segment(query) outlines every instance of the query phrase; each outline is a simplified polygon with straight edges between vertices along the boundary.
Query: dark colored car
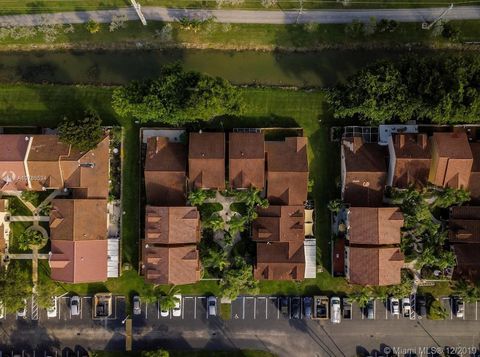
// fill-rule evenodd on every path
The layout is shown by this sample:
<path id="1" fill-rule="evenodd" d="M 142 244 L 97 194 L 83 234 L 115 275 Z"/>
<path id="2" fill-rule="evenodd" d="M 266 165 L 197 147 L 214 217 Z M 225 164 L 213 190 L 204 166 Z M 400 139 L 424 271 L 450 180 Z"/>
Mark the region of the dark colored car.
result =
<path id="1" fill-rule="evenodd" d="M 426 298 L 423 296 L 417 296 L 416 299 L 416 310 L 418 315 L 424 317 L 427 315 L 427 309 Z"/>
<path id="2" fill-rule="evenodd" d="M 312 307 L 313 299 L 310 297 L 305 297 L 303 301 L 304 305 L 304 315 L 306 319 L 311 319 L 312 315 Z"/>
<path id="3" fill-rule="evenodd" d="M 288 301 L 287 297 L 281 297 L 279 302 L 280 306 L 279 307 L 282 314 L 283 315 L 287 317 L 288 317 Z"/>
<path id="4" fill-rule="evenodd" d="M 291 317 L 294 319 L 300 319 L 301 311 L 301 299 L 299 298 L 293 298 L 291 301 Z"/>
<path id="5" fill-rule="evenodd" d="M 372 319 L 372 321 L 375 317 L 374 306 L 374 301 L 375 300 L 371 299 L 367 302 L 366 309 L 365 309 L 366 311 L 367 319 Z"/>

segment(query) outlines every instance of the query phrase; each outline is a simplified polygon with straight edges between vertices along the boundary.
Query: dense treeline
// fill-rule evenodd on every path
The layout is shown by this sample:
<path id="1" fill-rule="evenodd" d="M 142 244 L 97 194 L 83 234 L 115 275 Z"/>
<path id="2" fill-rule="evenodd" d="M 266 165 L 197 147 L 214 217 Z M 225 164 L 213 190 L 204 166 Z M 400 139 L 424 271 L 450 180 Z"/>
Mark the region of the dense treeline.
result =
<path id="1" fill-rule="evenodd" d="M 335 117 L 343 119 L 357 119 L 373 124 L 389 122 L 404 122 L 410 120 L 416 120 L 420 122 L 443 123 L 480 123 L 480 57 L 465 55 L 436 55 L 432 57 L 419 58 L 415 56 L 407 57 L 396 63 L 386 62 L 380 62 L 368 67 L 349 78 L 345 84 L 339 85 L 329 93 L 328 100 L 333 108 Z"/>
<path id="2" fill-rule="evenodd" d="M 131 116 L 143 123 L 148 122 L 160 122 L 172 125 L 179 125 L 200 120 L 210 120 L 217 116 L 229 114 L 238 114 L 241 110 L 241 100 L 238 89 L 222 78 L 212 77 L 193 71 L 184 71 L 179 64 L 175 64 L 163 67 L 159 79 L 135 81 L 114 91 L 113 96 L 113 107 L 118 114 L 125 117 Z"/>

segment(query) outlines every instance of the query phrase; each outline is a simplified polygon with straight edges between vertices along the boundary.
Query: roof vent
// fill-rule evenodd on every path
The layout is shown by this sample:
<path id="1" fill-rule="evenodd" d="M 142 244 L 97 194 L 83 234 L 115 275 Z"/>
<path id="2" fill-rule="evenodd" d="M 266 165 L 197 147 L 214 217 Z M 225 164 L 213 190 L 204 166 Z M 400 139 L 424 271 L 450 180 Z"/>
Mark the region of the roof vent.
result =
<path id="1" fill-rule="evenodd" d="M 95 163 L 81 163 L 80 162 L 79 167 L 89 168 L 93 168 L 95 167 Z"/>

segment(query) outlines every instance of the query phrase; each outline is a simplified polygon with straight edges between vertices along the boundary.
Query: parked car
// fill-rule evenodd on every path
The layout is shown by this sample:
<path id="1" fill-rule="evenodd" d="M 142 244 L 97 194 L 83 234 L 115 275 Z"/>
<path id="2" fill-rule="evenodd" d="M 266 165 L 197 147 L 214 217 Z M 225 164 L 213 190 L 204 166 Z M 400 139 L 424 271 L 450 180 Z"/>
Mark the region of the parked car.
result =
<path id="1" fill-rule="evenodd" d="M 216 316 L 217 312 L 217 301 L 215 296 L 209 296 L 207 300 L 208 314 L 210 316 Z"/>
<path id="2" fill-rule="evenodd" d="M 411 305 L 410 300 L 408 297 L 402 299 L 402 312 L 405 318 L 406 317 L 410 317 L 411 313 Z"/>
<path id="3" fill-rule="evenodd" d="M 294 319 L 300 319 L 301 311 L 301 302 L 300 298 L 292 298 L 291 303 L 291 317 Z"/>
<path id="4" fill-rule="evenodd" d="M 366 309 L 367 319 L 372 320 L 375 318 L 374 303 L 374 301 L 375 300 L 371 299 L 367 302 L 366 307 Z"/>
<path id="5" fill-rule="evenodd" d="M 280 305 L 279 307 L 282 314 L 283 315 L 286 317 L 288 317 L 288 298 L 286 297 L 281 297 L 279 301 Z"/>
<path id="6" fill-rule="evenodd" d="M 340 304 L 341 302 L 339 297 L 332 297 L 331 300 L 331 322 L 334 323 L 340 323 L 341 321 L 341 306 Z"/>
<path id="7" fill-rule="evenodd" d="M 390 300 L 390 310 L 391 314 L 395 316 L 399 316 L 400 312 L 399 301 L 399 299 L 394 297 L 391 297 Z"/>
<path id="8" fill-rule="evenodd" d="M 139 296 L 138 295 L 134 295 L 136 296 L 133 296 L 133 314 L 136 315 L 140 315 L 141 313 L 141 301 Z"/>
<path id="9" fill-rule="evenodd" d="M 312 307 L 313 299 L 310 297 L 306 297 L 303 299 L 304 307 L 304 315 L 306 319 L 311 319 L 312 317 Z"/>
<path id="10" fill-rule="evenodd" d="M 175 294 L 174 296 L 176 301 L 175 305 L 172 311 L 172 315 L 175 317 L 177 317 L 181 316 L 181 307 L 182 295 L 180 294 Z"/>
<path id="11" fill-rule="evenodd" d="M 26 309 L 27 301 L 28 300 L 24 299 L 22 301 L 22 306 L 17 310 L 16 314 L 17 318 L 26 318 Z"/>
<path id="12" fill-rule="evenodd" d="M 160 315 L 163 317 L 168 317 L 169 315 L 169 309 L 166 309 L 159 301 L 160 311 Z"/>
<path id="13" fill-rule="evenodd" d="M 80 297 L 78 296 L 73 296 L 70 300 L 70 308 L 71 314 L 72 316 L 76 316 L 80 315 Z"/>
<path id="14" fill-rule="evenodd" d="M 427 313 L 427 307 L 426 298 L 423 296 L 418 296 L 417 294 L 416 299 L 416 310 L 418 315 L 422 317 L 426 317 Z"/>
<path id="15" fill-rule="evenodd" d="M 346 319 L 351 319 L 352 317 L 352 305 L 345 297 L 343 300 L 343 318 Z"/>
<path id="16" fill-rule="evenodd" d="M 464 306 L 464 302 L 462 298 L 456 298 L 454 299 L 455 303 L 454 305 L 455 307 L 455 311 L 454 311 L 457 318 L 464 318 L 464 311 L 465 307 Z"/>
<path id="17" fill-rule="evenodd" d="M 51 301 L 51 305 L 47 308 L 47 317 L 49 318 L 53 318 L 57 317 L 57 311 L 58 301 L 57 297 L 52 297 Z"/>

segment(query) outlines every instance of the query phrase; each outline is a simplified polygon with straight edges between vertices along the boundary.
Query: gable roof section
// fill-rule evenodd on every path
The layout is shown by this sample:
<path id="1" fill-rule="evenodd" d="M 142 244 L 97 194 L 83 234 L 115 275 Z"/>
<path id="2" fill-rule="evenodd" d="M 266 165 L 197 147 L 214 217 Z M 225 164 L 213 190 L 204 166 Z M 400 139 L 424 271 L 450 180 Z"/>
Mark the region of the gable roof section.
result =
<path id="1" fill-rule="evenodd" d="M 403 215 L 399 208 L 395 207 L 383 207 L 379 208 L 361 207 L 351 207 L 349 210 L 349 244 L 378 245 L 399 244 L 401 239 L 401 229 L 404 223 Z"/>
<path id="2" fill-rule="evenodd" d="M 349 247 L 349 269 L 350 283 L 364 285 L 377 285 L 381 286 L 401 284 L 401 269 L 404 263 L 404 257 L 399 248 L 389 248 L 379 247 L 375 248 Z"/>
<path id="3" fill-rule="evenodd" d="M 453 250 L 456 256 L 457 264 L 454 270 L 454 279 L 465 279 L 470 281 L 476 284 L 480 279 L 480 243 L 473 243 L 469 244 L 453 244 Z"/>
<path id="4" fill-rule="evenodd" d="M 392 136 L 393 147 L 395 156 L 395 169 L 393 175 L 393 187 L 406 188 L 412 185 L 424 187 L 428 181 L 431 159 L 431 152 L 430 143 L 426 134 L 396 134 Z"/>
<path id="5" fill-rule="evenodd" d="M 28 183 L 25 176 L 27 176 L 24 161 L 27 153 L 29 142 L 29 137 L 24 135 L 1 134 L 0 137 L 0 191 L 6 191 L 11 190 L 15 191 L 19 190 L 20 191 L 27 189 Z"/>
<path id="6" fill-rule="evenodd" d="M 254 187 L 260 189 L 264 189 L 265 171 L 265 145 L 263 133 L 229 133 L 229 183 L 234 188 L 245 188 Z"/>
<path id="7" fill-rule="evenodd" d="M 147 149 L 145 161 L 145 168 L 144 172 L 147 203 L 151 205 L 160 206 L 179 206 L 185 204 L 186 186 L 186 167 L 187 155 L 185 145 L 181 143 L 171 142 L 165 137 L 152 137 L 147 139 Z"/>
<path id="8" fill-rule="evenodd" d="M 370 207 L 381 206 L 383 199 L 383 193 L 386 183 L 387 172 L 386 157 L 386 151 L 385 147 L 372 143 L 364 143 L 360 137 L 346 138 L 342 142 L 342 150 L 345 172 L 344 182 L 342 184 L 344 188 L 342 199 L 353 206 Z"/>
<path id="9" fill-rule="evenodd" d="M 85 241 L 100 240 L 105 240 L 107 236 L 107 201 L 104 199 L 54 199 L 52 202 L 52 209 L 50 215 L 50 231 L 51 240 Z"/>
<path id="10" fill-rule="evenodd" d="M 304 228 L 304 206 L 269 206 L 267 209 L 258 209 L 258 218 L 253 221 L 252 230 L 253 228 L 253 235 L 252 240 L 260 242 L 286 242 L 303 241 L 305 233 Z"/>
<path id="11" fill-rule="evenodd" d="M 471 203 L 476 204 L 480 204 L 480 143 L 476 142 L 475 143 L 471 142 L 470 146 L 472 153 L 473 161 L 472 170 L 470 178 L 468 187 L 470 192 L 471 198 Z"/>
<path id="12" fill-rule="evenodd" d="M 145 219 L 145 244 L 180 244 L 197 243 L 200 239 L 200 234 L 199 213 L 196 207 L 162 207 L 146 206 Z"/>
<path id="13" fill-rule="evenodd" d="M 147 281 L 157 284 L 169 284 L 178 285 L 189 284 L 197 282 L 200 278 L 199 252 L 195 245 L 186 245 L 182 246 L 166 246 L 158 247 L 156 246 L 142 247 L 142 260 L 144 276 Z"/>
<path id="14" fill-rule="evenodd" d="M 432 137 L 432 161 L 429 176 L 429 181 L 438 186 L 455 188 L 468 187 L 473 161 L 473 155 L 465 132 L 453 132 L 443 133 L 435 132 Z"/>
<path id="15" fill-rule="evenodd" d="M 262 280 L 303 280 L 305 272 L 305 259 L 304 246 L 303 241 L 295 243 L 275 243 L 271 244 L 261 243 L 257 243 L 257 259 L 254 271 L 254 278 Z M 290 253 L 293 249 L 293 254 Z"/>
<path id="16" fill-rule="evenodd" d="M 307 200 L 308 184 L 308 170 L 307 141 L 307 137 L 288 137 L 283 141 L 267 141 L 265 144 L 266 149 L 267 171 L 267 197 L 271 204 L 277 205 L 301 205 Z"/>
<path id="17" fill-rule="evenodd" d="M 450 208 L 449 229 L 448 236 L 451 243 L 480 243 L 480 207 L 470 206 L 460 206 Z"/>
<path id="18" fill-rule="evenodd" d="M 221 189 L 225 188 L 225 133 L 213 133 L 203 132 L 201 133 L 190 133 L 189 142 L 189 153 L 188 158 L 189 166 L 189 173 L 188 175 L 190 187 L 196 189 L 200 188 Z"/>

